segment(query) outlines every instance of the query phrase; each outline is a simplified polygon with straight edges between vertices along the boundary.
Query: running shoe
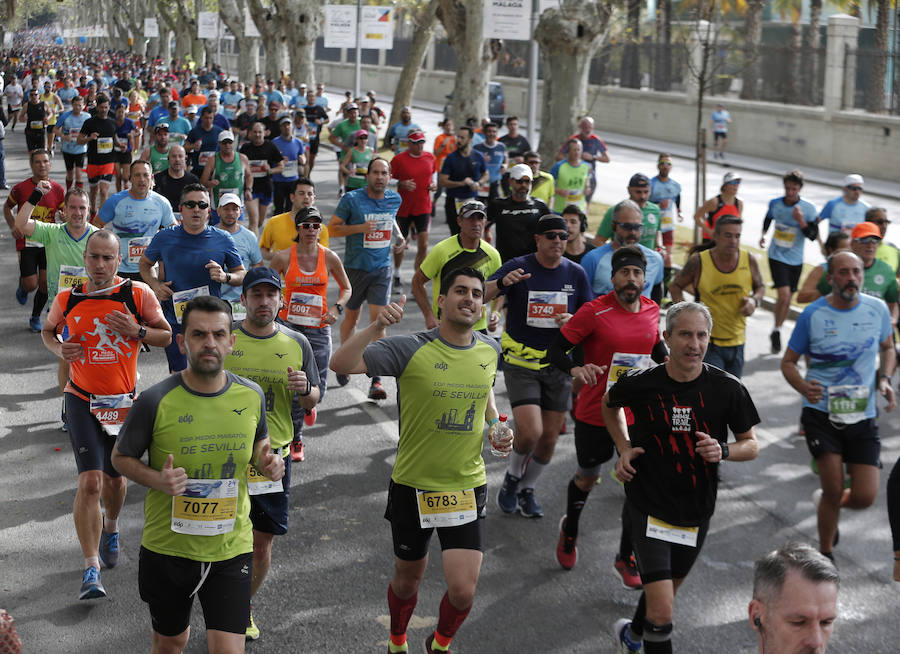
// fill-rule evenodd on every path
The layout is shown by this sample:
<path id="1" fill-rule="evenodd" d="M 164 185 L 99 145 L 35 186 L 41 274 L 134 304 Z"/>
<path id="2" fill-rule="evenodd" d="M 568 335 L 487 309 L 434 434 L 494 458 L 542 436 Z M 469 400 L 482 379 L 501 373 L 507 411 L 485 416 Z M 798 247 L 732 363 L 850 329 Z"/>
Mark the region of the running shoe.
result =
<path id="1" fill-rule="evenodd" d="M 434 633 L 433 633 L 427 637 L 424 644 L 425 649 L 424 650 L 425 654 L 452 654 L 452 650 L 436 650 L 431 647 L 434 641 Z"/>
<path id="2" fill-rule="evenodd" d="M 556 558 L 561 567 L 566 570 L 571 570 L 575 565 L 577 561 L 577 537 L 571 537 L 566 535 L 564 529 L 567 516 L 565 514 L 561 519 L 559 525 L 560 536 L 556 550 Z"/>
<path id="3" fill-rule="evenodd" d="M 770 335 L 771 349 L 771 353 L 776 354 L 780 353 L 781 349 L 781 335 L 779 331 L 772 331 Z"/>
<path id="4" fill-rule="evenodd" d="M 119 532 L 109 533 L 102 528 L 99 551 L 99 557 L 103 564 L 108 568 L 113 568 L 117 565 L 119 557 Z"/>
<path id="5" fill-rule="evenodd" d="M 373 380 L 369 389 L 368 395 L 368 399 L 373 400 L 387 400 L 387 393 L 382 384 L 380 380 Z"/>
<path id="6" fill-rule="evenodd" d="M 340 374 L 336 374 L 336 378 L 339 385 L 343 387 L 349 383 L 350 379 L 349 375 Z"/>
<path id="7" fill-rule="evenodd" d="M 16 287 L 15 296 L 19 304 L 24 306 L 27 302 L 28 294 L 21 286 Z"/>
<path id="8" fill-rule="evenodd" d="M 402 294 L 403 290 L 403 286 L 401 280 L 399 276 L 394 276 L 392 282 L 392 294 Z"/>
<path id="9" fill-rule="evenodd" d="M 310 427 L 314 425 L 316 421 L 317 415 L 317 411 L 316 407 L 311 408 L 313 409 L 306 410 L 303 420 L 305 425 Z"/>
<path id="10" fill-rule="evenodd" d="M 29 320 L 29 327 L 32 332 L 36 333 L 40 333 L 42 329 L 42 324 L 41 320 L 39 316 L 32 316 Z"/>
<path id="11" fill-rule="evenodd" d="M 299 440 L 300 441 L 293 441 L 291 444 L 291 460 L 294 462 L 303 462 L 305 459 L 305 447 L 303 441 Z"/>
<path id="12" fill-rule="evenodd" d="M 107 594 L 102 584 L 99 569 L 91 566 L 84 571 L 82 584 L 79 596 L 79 600 L 92 599 L 106 597 Z"/>
<path id="13" fill-rule="evenodd" d="M 613 634 L 617 644 L 619 654 L 624 654 L 642 651 L 642 641 L 633 642 L 630 638 L 630 628 L 632 621 L 626 618 L 621 618 L 614 623 L 613 630 Z"/>
<path id="14" fill-rule="evenodd" d="M 535 498 L 533 488 L 529 488 L 520 490 L 517 495 L 518 501 L 518 510 L 524 517 L 531 518 L 539 518 L 543 517 L 543 512 L 542 508 Z"/>
<path id="15" fill-rule="evenodd" d="M 254 619 L 251 605 L 250 611 L 249 622 L 245 634 L 246 640 L 253 641 L 257 640 L 260 636 L 260 631 Z"/>
<path id="16" fill-rule="evenodd" d="M 497 503 L 500 509 L 505 513 L 512 513 L 516 511 L 517 505 L 516 491 L 520 479 L 506 472 L 504 478 L 502 486 L 497 495 Z"/>
<path id="17" fill-rule="evenodd" d="M 642 589 L 642 582 L 639 572 L 637 568 L 635 559 L 633 554 L 626 559 L 623 559 L 617 554 L 615 559 L 614 566 L 615 571 L 620 575 L 623 586 L 628 589 L 635 590 Z"/>

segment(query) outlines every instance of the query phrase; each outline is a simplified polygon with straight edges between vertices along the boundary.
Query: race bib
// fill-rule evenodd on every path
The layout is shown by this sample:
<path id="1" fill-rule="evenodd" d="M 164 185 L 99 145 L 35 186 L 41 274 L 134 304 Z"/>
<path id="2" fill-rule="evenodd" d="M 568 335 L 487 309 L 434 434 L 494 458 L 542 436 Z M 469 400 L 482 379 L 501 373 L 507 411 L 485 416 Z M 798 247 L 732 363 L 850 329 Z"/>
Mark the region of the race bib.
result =
<path id="1" fill-rule="evenodd" d="M 112 152 L 113 148 L 114 141 L 113 137 L 101 137 L 97 139 L 97 154 L 108 154 Z"/>
<path id="2" fill-rule="evenodd" d="M 298 162 L 295 158 L 294 160 L 289 160 L 284 162 L 283 172 L 280 174 L 284 177 L 293 177 L 298 175 Z"/>
<path id="3" fill-rule="evenodd" d="M 321 295 L 299 292 L 294 292 L 291 294 L 287 316 L 287 320 L 293 324 L 311 327 L 320 327 L 323 314 L 323 299 Z"/>
<path id="4" fill-rule="evenodd" d="M 559 328 L 555 318 L 558 315 L 566 312 L 568 307 L 568 301 L 566 292 L 538 291 L 528 291 L 526 324 L 531 327 L 546 328 Z"/>
<path id="5" fill-rule="evenodd" d="M 645 369 L 650 367 L 651 363 L 651 358 L 649 354 L 637 354 L 621 353 L 615 352 L 611 360 L 606 388 L 607 392 L 618 380 L 627 371 L 633 369 Z"/>
<path id="6" fill-rule="evenodd" d="M 87 282 L 88 280 L 84 267 L 65 265 L 60 265 L 58 289 L 62 290 L 66 288 L 73 287 Z"/>
<path id="7" fill-rule="evenodd" d="M 147 236 L 143 237 L 136 237 L 128 240 L 127 249 L 128 254 L 127 258 L 127 262 L 131 264 L 138 264 L 146 249 L 152 240 L 152 236 Z"/>
<path id="8" fill-rule="evenodd" d="M 172 504 L 171 528 L 175 533 L 205 536 L 219 535 L 233 531 L 236 513 L 239 480 L 233 478 L 216 480 L 198 479 L 188 479 L 187 486 L 183 495 L 173 497 Z"/>
<path id="9" fill-rule="evenodd" d="M 475 521 L 477 517 L 477 508 L 474 489 L 439 492 L 416 490 L 420 525 L 422 528 L 459 526 Z"/>
<path id="10" fill-rule="evenodd" d="M 122 425 L 132 405 L 133 401 L 130 394 L 123 394 L 119 395 L 91 396 L 90 403 L 90 411 L 102 426 L 107 433 L 114 436 L 118 435 Z"/>
<path id="11" fill-rule="evenodd" d="M 867 386 L 857 385 L 828 386 L 828 402 L 829 420 L 834 424 L 844 426 L 855 424 L 866 419 L 866 411 L 871 389 Z"/>
<path id="12" fill-rule="evenodd" d="M 29 122 L 29 128 L 35 130 L 39 130 L 44 128 L 44 124 L 42 120 L 34 120 Z"/>
<path id="13" fill-rule="evenodd" d="M 187 135 L 179 132 L 170 132 L 170 141 L 175 144 L 179 145 L 183 145 Z"/>
<path id="14" fill-rule="evenodd" d="M 373 248 L 377 249 L 389 247 L 391 241 L 393 221 L 392 219 L 385 219 L 381 220 L 373 220 L 376 224 L 376 229 L 372 232 L 368 232 L 364 234 L 364 248 Z"/>
<path id="15" fill-rule="evenodd" d="M 714 125 L 714 131 L 721 132 L 725 132 L 727 129 L 727 123 L 725 122 L 715 122 Z"/>
<path id="16" fill-rule="evenodd" d="M 175 292 L 172 297 L 176 319 L 180 326 L 182 316 L 187 302 L 193 298 L 199 296 L 209 296 L 209 287 L 205 285 L 196 288 Z"/>
<path id="17" fill-rule="evenodd" d="M 787 225 L 779 224 L 776 223 L 773 242 L 776 246 L 788 249 L 792 248 L 795 242 L 797 233 L 795 229 Z"/>
<path id="18" fill-rule="evenodd" d="M 487 198 L 489 195 L 490 187 L 488 183 L 483 185 L 479 185 L 477 192 L 479 198 Z"/>
<path id="19" fill-rule="evenodd" d="M 238 300 L 232 300 L 230 303 L 232 307 L 232 317 L 233 321 L 243 321 L 246 317 L 246 309 L 242 303 Z"/>
<path id="20" fill-rule="evenodd" d="M 659 519 L 652 516 L 648 516 L 647 523 L 646 536 L 652 538 L 676 544 L 692 547 L 696 547 L 699 530 L 699 527 L 682 527 L 671 525 Z"/>
<path id="21" fill-rule="evenodd" d="M 247 476 L 248 490 L 251 496 L 283 492 L 283 484 L 282 480 L 276 481 L 271 480 L 256 469 L 252 464 L 248 464 Z"/>
<path id="22" fill-rule="evenodd" d="M 201 167 L 205 166 L 208 160 L 215 155 L 215 151 L 200 151 L 198 159 L 198 165 Z"/>
<path id="23" fill-rule="evenodd" d="M 268 163 L 264 160 L 250 160 L 249 162 L 251 173 L 254 178 L 262 178 L 267 176 L 266 163 Z"/>
<path id="24" fill-rule="evenodd" d="M 674 230 L 675 204 L 671 199 L 669 205 L 666 209 L 661 209 L 660 226 L 660 230 L 665 232 Z"/>

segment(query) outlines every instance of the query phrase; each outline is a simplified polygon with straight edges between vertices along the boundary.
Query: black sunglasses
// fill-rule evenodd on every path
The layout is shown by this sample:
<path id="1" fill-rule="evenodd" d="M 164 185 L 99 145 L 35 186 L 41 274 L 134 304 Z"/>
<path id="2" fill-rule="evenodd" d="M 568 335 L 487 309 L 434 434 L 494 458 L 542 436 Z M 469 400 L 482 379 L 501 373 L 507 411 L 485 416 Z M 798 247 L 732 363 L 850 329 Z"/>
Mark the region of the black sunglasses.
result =
<path id="1" fill-rule="evenodd" d="M 299 224 L 303 229 L 310 230 L 319 230 L 321 227 L 321 223 L 315 222 L 304 222 Z"/>
<path id="2" fill-rule="evenodd" d="M 847 186 L 846 188 L 851 191 L 862 191 L 864 187 L 852 185 L 854 186 Z"/>
<path id="3" fill-rule="evenodd" d="M 623 229 L 626 231 L 631 231 L 636 232 L 642 230 L 643 226 L 641 223 L 627 223 L 615 222 L 614 225 Z"/>
<path id="4" fill-rule="evenodd" d="M 542 235 L 549 240 L 567 240 L 569 236 L 568 232 L 546 232 L 542 234 Z"/>
<path id="5" fill-rule="evenodd" d="M 206 209 L 210 206 L 208 202 L 202 201 L 189 200 L 187 201 L 183 201 L 181 204 L 182 207 L 191 208 L 191 209 L 197 207 L 201 209 Z"/>

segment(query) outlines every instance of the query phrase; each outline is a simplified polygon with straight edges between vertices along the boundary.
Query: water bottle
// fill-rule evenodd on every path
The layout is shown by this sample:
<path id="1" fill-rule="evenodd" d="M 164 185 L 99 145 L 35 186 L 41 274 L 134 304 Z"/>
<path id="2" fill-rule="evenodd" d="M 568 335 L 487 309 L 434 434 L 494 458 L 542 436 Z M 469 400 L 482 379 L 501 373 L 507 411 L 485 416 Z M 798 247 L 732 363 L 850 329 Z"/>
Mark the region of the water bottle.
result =
<path id="1" fill-rule="evenodd" d="M 503 458 L 510 454 L 513 437 L 513 432 L 508 423 L 508 418 L 507 414 L 500 413 L 499 416 L 499 421 L 492 426 L 489 432 L 489 438 L 491 445 L 491 455 Z M 497 449 L 498 446 L 510 444 L 510 448 L 504 451 Z"/>

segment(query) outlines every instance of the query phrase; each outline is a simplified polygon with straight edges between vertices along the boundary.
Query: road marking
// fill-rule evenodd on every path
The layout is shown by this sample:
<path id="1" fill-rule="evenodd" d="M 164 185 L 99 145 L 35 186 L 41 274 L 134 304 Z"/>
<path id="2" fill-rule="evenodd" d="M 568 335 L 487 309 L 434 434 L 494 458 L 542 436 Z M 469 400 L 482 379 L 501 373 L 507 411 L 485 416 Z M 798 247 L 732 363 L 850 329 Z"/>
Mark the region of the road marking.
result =
<path id="1" fill-rule="evenodd" d="M 757 427 L 756 432 L 757 438 L 760 443 L 760 449 L 767 447 L 769 444 L 773 444 L 783 449 L 793 449 L 793 447 L 788 441 L 788 439 L 778 437 L 773 433 L 765 429 L 759 428 Z"/>
<path id="2" fill-rule="evenodd" d="M 380 428 L 385 435 L 393 442 L 399 442 L 399 433 L 397 425 L 394 419 L 389 416 L 377 403 L 369 400 L 367 395 L 364 391 L 354 388 L 346 388 L 343 390 L 353 397 L 359 407 L 368 414 L 373 423 L 373 426 Z"/>

